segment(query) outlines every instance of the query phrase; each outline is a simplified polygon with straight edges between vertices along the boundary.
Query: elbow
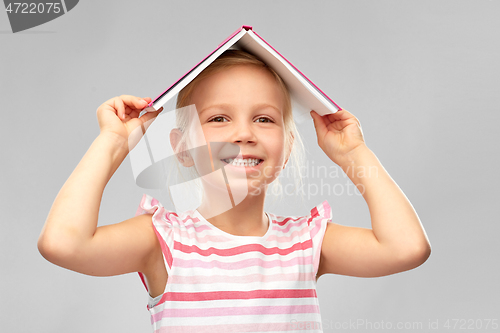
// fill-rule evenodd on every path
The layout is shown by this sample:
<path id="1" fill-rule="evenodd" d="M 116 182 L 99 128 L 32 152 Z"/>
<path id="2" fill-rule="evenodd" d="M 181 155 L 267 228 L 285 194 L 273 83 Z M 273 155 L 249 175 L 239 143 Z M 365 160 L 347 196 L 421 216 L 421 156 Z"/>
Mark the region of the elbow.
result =
<path id="1" fill-rule="evenodd" d="M 59 235 L 53 235 L 42 232 L 38 240 L 37 245 L 39 253 L 48 261 L 56 265 L 63 266 L 63 263 L 67 261 L 69 256 L 71 258 L 72 253 L 75 251 L 74 247 L 70 247 L 68 243 L 61 240 L 68 239 Z"/>
<path id="2" fill-rule="evenodd" d="M 417 267 L 423 264 L 430 257 L 431 251 L 431 247 L 429 241 L 424 241 L 419 244 L 414 246 L 410 249 L 407 249 L 401 257 L 400 257 L 403 262 L 402 264 L 407 267 L 405 270 L 409 270 Z"/>
<path id="3" fill-rule="evenodd" d="M 419 266 L 425 262 L 430 257 L 431 251 L 431 247 L 429 242 L 424 242 L 415 252 L 415 261 L 417 265 L 416 267 Z"/>
<path id="4" fill-rule="evenodd" d="M 46 235 L 42 233 L 39 238 L 37 244 L 38 250 L 41 255 L 48 261 L 54 263 L 58 262 L 57 261 L 58 253 L 60 253 L 60 251 L 57 247 L 55 243 Z"/>

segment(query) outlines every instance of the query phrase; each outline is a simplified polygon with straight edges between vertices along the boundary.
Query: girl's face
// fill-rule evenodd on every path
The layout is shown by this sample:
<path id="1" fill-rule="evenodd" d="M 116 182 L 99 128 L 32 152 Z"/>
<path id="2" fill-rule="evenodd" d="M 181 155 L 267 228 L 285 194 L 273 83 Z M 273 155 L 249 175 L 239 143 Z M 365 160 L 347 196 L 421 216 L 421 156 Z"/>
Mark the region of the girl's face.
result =
<path id="1" fill-rule="evenodd" d="M 285 147 L 285 131 L 283 117 L 284 95 L 272 74 L 264 69 L 251 65 L 241 65 L 232 67 L 221 71 L 201 80 L 195 88 L 190 99 L 190 104 L 195 104 L 204 138 L 207 144 L 211 142 L 231 143 L 231 145 L 218 144 L 210 145 L 210 151 L 212 167 L 222 166 L 226 172 L 230 185 L 237 184 L 242 185 L 242 180 L 247 184 L 249 192 L 264 188 L 276 178 L 283 167 L 287 154 Z M 206 164 L 206 157 L 193 155 L 193 159 L 198 171 L 201 164 Z M 242 165 L 225 164 L 235 157 L 244 158 Z M 200 143 L 193 142 L 196 147 Z M 252 165 L 257 161 L 258 165 Z"/>

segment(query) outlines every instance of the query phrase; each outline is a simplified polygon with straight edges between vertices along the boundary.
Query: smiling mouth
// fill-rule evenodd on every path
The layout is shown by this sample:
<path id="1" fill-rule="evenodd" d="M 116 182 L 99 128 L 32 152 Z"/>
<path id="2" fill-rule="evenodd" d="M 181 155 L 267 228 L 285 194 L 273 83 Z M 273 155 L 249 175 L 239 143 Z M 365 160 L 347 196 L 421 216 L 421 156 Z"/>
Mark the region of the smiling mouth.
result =
<path id="1" fill-rule="evenodd" d="M 233 166 L 246 167 L 253 167 L 258 165 L 262 163 L 264 161 L 261 159 L 256 159 L 252 158 L 246 159 L 241 159 L 235 158 L 237 159 L 228 158 L 230 159 L 224 159 L 220 160 L 222 161 Z"/>

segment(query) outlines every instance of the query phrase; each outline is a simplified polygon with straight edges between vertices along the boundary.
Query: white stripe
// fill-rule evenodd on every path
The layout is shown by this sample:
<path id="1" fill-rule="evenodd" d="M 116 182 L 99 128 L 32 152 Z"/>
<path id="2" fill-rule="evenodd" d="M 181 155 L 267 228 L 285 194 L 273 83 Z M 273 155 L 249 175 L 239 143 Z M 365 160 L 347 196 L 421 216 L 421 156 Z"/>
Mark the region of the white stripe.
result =
<path id="1" fill-rule="evenodd" d="M 314 321 L 321 322 L 321 316 L 318 314 L 265 314 L 261 315 L 247 315 L 225 316 L 188 317 L 169 317 L 168 321 L 162 320 L 167 324 L 160 327 L 179 326 L 200 326 L 200 329 L 209 323 L 210 326 L 214 325 L 237 324 L 249 324 L 272 323 L 286 323 L 309 322 Z M 298 332 L 302 332 L 305 330 L 298 330 Z"/>
<path id="2" fill-rule="evenodd" d="M 271 268 L 267 268 L 259 266 L 255 266 L 245 267 L 237 269 L 231 266 L 226 269 L 217 267 L 208 268 L 198 267 L 181 267 L 175 265 L 175 261 L 180 259 L 174 259 L 173 271 L 172 275 L 187 276 L 197 275 L 200 276 L 207 276 L 207 273 L 210 273 L 210 276 L 217 275 L 223 275 L 236 278 L 256 274 L 270 275 L 281 274 L 285 274 L 308 273 L 313 272 L 311 265 L 277 266 Z"/>
<path id="3" fill-rule="evenodd" d="M 172 275 L 179 275 L 183 276 L 196 275 L 203 275 L 210 276 L 207 274 L 214 275 L 222 275 L 235 276 L 235 277 L 247 274 L 264 274 L 268 275 L 279 274 L 294 274 L 298 272 L 308 273 L 313 272 L 313 268 L 311 263 L 311 265 L 301 266 L 298 271 L 297 266 L 283 267 L 263 268 L 256 266 L 250 268 L 234 269 L 223 269 L 216 267 L 212 268 L 190 267 L 185 268 L 176 266 L 173 266 Z M 174 261 L 175 264 L 175 258 Z"/>
<path id="4" fill-rule="evenodd" d="M 241 291 L 268 290 L 297 289 L 315 289 L 315 283 L 312 281 L 306 281 L 299 283 L 296 281 L 277 281 L 275 282 L 270 282 L 264 283 L 260 282 L 244 283 L 239 284 L 235 283 L 230 284 L 228 283 L 199 284 L 195 285 L 183 284 L 173 284 L 169 287 L 172 288 L 177 292 L 206 292 L 229 291 Z M 167 288 L 167 291 L 172 290 Z"/>

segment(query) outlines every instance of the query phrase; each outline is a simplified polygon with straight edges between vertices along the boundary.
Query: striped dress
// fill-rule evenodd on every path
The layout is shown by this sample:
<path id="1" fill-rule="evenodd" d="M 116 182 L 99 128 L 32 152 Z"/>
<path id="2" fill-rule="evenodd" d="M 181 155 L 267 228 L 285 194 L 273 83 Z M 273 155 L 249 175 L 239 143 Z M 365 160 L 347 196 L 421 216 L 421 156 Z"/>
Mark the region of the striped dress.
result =
<path id="1" fill-rule="evenodd" d="M 331 218 L 331 210 L 327 200 L 313 208 L 308 215 L 300 217 L 285 217 L 267 213 L 270 223 L 268 230 L 264 236 L 238 236 L 227 233 L 217 228 L 204 219 L 196 209 L 180 214 L 167 210 L 154 198 L 144 194 L 136 215 L 147 213 L 153 214 L 152 222 L 163 252 L 168 278 L 164 293 L 156 298 L 149 297 L 148 309 L 151 315 L 151 322 L 155 333 L 172 332 L 178 333 L 191 332 L 201 333 L 206 332 L 285 332 L 289 331 L 312 332 L 322 332 L 320 311 L 316 290 L 316 275 L 319 263 L 321 246 L 327 223 Z"/>

